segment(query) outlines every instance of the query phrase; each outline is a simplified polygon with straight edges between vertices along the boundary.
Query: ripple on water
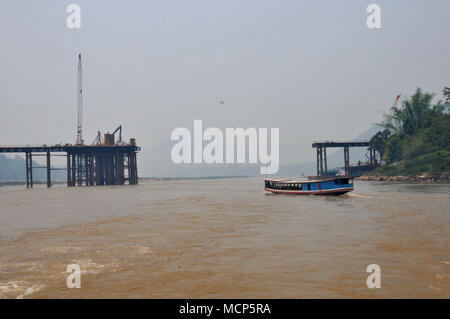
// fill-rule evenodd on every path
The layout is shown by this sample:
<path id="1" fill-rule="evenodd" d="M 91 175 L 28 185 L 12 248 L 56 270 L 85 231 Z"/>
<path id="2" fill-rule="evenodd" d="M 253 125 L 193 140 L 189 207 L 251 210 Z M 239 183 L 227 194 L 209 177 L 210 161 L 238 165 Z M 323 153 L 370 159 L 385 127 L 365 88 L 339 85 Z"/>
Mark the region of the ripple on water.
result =
<path id="1" fill-rule="evenodd" d="M 0 298 L 11 298 L 22 299 L 27 296 L 30 296 L 35 293 L 43 289 L 45 285 L 41 284 L 34 284 L 30 282 L 26 281 L 12 281 L 4 283 L 0 283 Z"/>

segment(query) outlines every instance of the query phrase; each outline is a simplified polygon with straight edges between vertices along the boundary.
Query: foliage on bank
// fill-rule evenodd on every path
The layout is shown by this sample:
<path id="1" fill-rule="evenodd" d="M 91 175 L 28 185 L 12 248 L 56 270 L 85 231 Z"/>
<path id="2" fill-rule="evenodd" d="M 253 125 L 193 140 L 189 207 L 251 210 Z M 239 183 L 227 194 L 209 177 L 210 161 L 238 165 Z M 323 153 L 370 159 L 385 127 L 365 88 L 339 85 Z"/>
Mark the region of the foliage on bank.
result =
<path id="1" fill-rule="evenodd" d="M 391 107 L 388 113 L 384 115 L 384 121 L 379 124 L 383 129 L 374 135 L 371 140 L 373 146 L 380 154 L 386 165 L 377 169 L 377 173 L 389 175 L 416 175 L 427 173 L 434 175 L 448 174 L 450 169 L 450 90 L 447 86 L 444 90 L 444 99 L 433 103 L 435 94 L 423 91 L 418 87 L 412 96 L 402 101 L 401 105 Z"/>

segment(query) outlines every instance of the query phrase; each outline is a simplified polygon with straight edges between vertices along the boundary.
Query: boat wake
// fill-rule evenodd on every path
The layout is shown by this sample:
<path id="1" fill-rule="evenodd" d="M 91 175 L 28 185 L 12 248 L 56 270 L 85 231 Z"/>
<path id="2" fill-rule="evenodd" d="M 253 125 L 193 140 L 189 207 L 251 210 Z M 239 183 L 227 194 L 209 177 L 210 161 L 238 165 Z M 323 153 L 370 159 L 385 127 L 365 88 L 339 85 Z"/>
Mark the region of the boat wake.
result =
<path id="1" fill-rule="evenodd" d="M 347 196 L 351 197 L 364 198 L 374 198 L 374 196 L 359 195 L 359 194 L 352 193 L 348 193 Z"/>

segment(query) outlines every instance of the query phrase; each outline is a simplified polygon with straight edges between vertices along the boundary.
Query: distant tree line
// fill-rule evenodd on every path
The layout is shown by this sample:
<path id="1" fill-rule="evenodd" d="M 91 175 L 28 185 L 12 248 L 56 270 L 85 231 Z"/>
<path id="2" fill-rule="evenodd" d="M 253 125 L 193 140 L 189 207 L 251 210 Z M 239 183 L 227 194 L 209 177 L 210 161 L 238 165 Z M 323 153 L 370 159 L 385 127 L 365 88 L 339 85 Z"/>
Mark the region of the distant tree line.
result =
<path id="1" fill-rule="evenodd" d="M 380 170 L 386 173 L 395 175 L 404 174 L 409 175 L 425 173 L 425 172 L 436 175 L 450 172 L 450 88 L 445 87 L 443 92 L 444 99 L 433 103 L 434 93 L 425 92 L 418 87 L 413 95 L 403 100 L 401 105 L 391 107 L 388 113 L 384 114 L 384 121 L 378 125 L 383 129 L 370 138 L 373 146 L 380 154 L 383 160 L 387 165 Z"/>

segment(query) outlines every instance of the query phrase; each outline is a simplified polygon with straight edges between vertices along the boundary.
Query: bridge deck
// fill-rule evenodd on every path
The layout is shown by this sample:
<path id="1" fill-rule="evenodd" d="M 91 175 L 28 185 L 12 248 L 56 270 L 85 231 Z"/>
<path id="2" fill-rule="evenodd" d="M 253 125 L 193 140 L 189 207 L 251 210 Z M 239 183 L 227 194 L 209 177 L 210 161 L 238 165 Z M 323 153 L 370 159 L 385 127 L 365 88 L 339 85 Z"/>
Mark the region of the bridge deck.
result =
<path id="1" fill-rule="evenodd" d="M 28 145 L 24 146 L 0 146 L 0 153 L 27 153 L 34 152 L 32 153 L 45 152 L 60 152 L 77 153 L 81 152 L 85 153 L 98 152 L 111 152 L 120 151 L 124 152 L 135 151 L 140 151 L 140 147 L 133 145 L 49 145 Z"/>
<path id="2" fill-rule="evenodd" d="M 313 142 L 312 147 L 315 148 L 321 148 L 328 147 L 326 148 L 339 147 L 369 147 L 371 142 L 367 141 L 319 141 L 317 142 Z"/>

